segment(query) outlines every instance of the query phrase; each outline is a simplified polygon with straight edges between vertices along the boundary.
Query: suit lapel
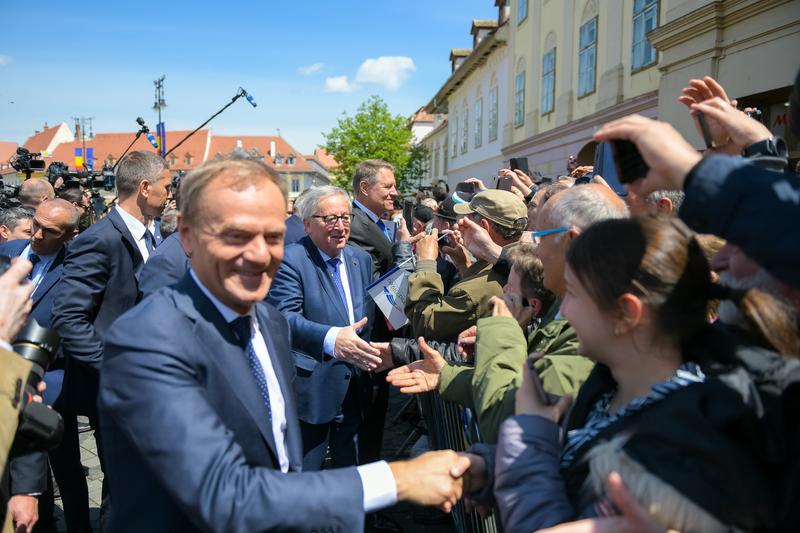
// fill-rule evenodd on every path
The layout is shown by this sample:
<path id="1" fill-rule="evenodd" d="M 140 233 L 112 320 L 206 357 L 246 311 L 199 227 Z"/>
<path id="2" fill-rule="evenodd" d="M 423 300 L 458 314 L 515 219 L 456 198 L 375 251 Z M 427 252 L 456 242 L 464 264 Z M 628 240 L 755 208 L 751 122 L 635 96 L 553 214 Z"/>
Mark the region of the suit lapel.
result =
<path id="1" fill-rule="evenodd" d="M 353 204 L 354 219 L 363 229 L 362 231 L 369 235 L 369 239 L 374 246 L 381 249 L 381 253 L 391 259 L 391 243 L 377 224 L 370 218 L 368 214 L 355 204 Z"/>
<path id="2" fill-rule="evenodd" d="M 202 349 L 218 368 L 219 373 L 226 378 L 234 394 L 244 406 L 254 421 L 267 444 L 277 465 L 278 459 L 272 429 L 269 425 L 266 407 L 252 375 L 246 355 L 237 343 L 233 331 L 213 304 L 203 293 L 188 273 L 179 284 L 179 290 L 188 294 L 194 303 L 195 313 L 187 312 L 189 316 L 195 315 L 195 319 L 193 333 Z M 242 386 L 243 383 L 252 383 L 253 386 Z"/>
<path id="3" fill-rule="evenodd" d="M 62 265 L 66 252 L 66 246 L 63 246 L 48 268 L 48 270 L 43 277 L 32 296 L 32 302 L 35 307 L 42 298 L 56 283 L 60 279 L 62 271 L 61 265 Z"/>
<path id="4" fill-rule="evenodd" d="M 353 308 L 354 320 L 358 322 L 364 315 L 364 305 L 367 295 L 363 282 L 358 262 L 350 249 L 347 246 L 343 249 L 342 256 L 345 263 Z"/>
<path id="5" fill-rule="evenodd" d="M 124 222 L 121 216 L 115 209 L 111 209 L 106 217 L 120 234 L 121 234 L 131 256 L 133 263 L 134 270 L 136 278 L 138 279 L 140 271 L 144 263 L 143 258 L 136 242 Z"/>
<path id="6" fill-rule="evenodd" d="M 310 259 L 314 265 L 317 276 L 324 291 L 339 313 L 345 324 L 349 324 L 349 315 L 342 300 L 338 289 L 335 285 L 332 278 L 328 264 L 324 262 L 318 250 L 309 237 L 306 237 L 300 241 L 303 244 Z"/>

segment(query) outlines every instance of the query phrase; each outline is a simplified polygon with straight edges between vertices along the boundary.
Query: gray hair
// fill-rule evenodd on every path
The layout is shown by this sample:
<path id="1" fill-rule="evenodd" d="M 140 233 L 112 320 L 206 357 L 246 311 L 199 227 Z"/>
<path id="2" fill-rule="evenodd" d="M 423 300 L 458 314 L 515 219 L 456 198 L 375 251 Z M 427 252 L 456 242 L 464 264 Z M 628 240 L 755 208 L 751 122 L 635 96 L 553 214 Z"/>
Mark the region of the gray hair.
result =
<path id="1" fill-rule="evenodd" d="M 685 198 L 685 193 L 680 190 L 660 190 L 650 193 L 646 198 L 646 202 L 651 205 L 655 205 L 660 199 L 667 198 L 671 201 L 673 208 L 673 213 L 677 213 Z"/>
<path id="2" fill-rule="evenodd" d="M 627 218 L 629 214 L 628 209 L 623 202 L 613 202 L 611 198 L 591 186 L 571 187 L 551 201 L 550 222 L 556 227 L 562 226 L 583 231 L 592 225 L 603 220 Z"/>
<path id="3" fill-rule="evenodd" d="M 394 173 L 395 169 L 394 166 L 388 162 L 380 159 L 373 159 L 360 162 L 355 171 L 352 183 L 353 191 L 354 195 L 358 195 L 358 193 L 361 182 L 366 181 L 368 185 L 372 185 L 376 182 L 380 172 L 383 169 L 387 169 Z"/>
<path id="4" fill-rule="evenodd" d="M 13 207 L 1 210 L 0 211 L 0 225 L 4 226 L 10 230 L 12 230 L 24 220 L 33 218 L 34 214 L 31 210 L 21 207 Z"/>
<path id="5" fill-rule="evenodd" d="M 170 235 L 176 231 L 178 224 L 178 216 L 180 212 L 175 209 L 168 209 L 163 212 L 160 218 L 160 232 L 163 239 L 166 239 Z"/>
<path id="6" fill-rule="evenodd" d="M 310 188 L 302 201 L 300 207 L 300 216 L 304 221 L 315 215 L 321 201 L 329 197 L 339 195 L 343 196 L 349 204 L 351 200 L 349 194 L 343 189 L 333 186 L 322 186 Z"/>
<path id="7" fill-rule="evenodd" d="M 155 181 L 160 179 L 162 171 L 167 168 L 166 163 L 163 159 L 154 152 L 142 151 L 135 151 L 128 154 L 118 165 L 116 180 L 117 190 L 120 197 L 127 197 L 137 192 L 139 186 L 142 181 Z"/>
<path id="8" fill-rule="evenodd" d="M 301 207 L 304 200 L 307 195 L 312 188 L 305 188 L 294 200 L 292 211 L 295 214 L 299 216 L 301 212 Z"/>

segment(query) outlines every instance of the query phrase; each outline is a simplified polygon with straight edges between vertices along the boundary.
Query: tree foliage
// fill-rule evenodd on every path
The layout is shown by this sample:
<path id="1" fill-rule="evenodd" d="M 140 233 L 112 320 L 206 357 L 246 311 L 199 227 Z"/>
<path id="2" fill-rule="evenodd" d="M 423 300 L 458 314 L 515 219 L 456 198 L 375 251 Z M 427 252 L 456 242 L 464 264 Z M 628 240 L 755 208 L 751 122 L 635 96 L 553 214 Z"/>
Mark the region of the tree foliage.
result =
<path id="1" fill-rule="evenodd" d="M 398 188 L 403 190 L 412 184 L 408 183 L 409 171 L 419 172 L 412 167 L 419 164 L 418 160 L 420 151 L 413 146 L 412 133 L 407 124 L 407 118 L 400 115 L 392 115 L 385 101 L 378 96 L 372 96 L 360 105 L 354 116 L 348 116 L 345 112 L 332 131 L 323 134 L 325 138 L 325 150 L 337 161 L 338 166 L 332 170 L 332 180 L 334 184 L 352 192 L 352 179 L 356 166 L 362 161 L 368 159 L 383 159 L 394 165 Z"/>

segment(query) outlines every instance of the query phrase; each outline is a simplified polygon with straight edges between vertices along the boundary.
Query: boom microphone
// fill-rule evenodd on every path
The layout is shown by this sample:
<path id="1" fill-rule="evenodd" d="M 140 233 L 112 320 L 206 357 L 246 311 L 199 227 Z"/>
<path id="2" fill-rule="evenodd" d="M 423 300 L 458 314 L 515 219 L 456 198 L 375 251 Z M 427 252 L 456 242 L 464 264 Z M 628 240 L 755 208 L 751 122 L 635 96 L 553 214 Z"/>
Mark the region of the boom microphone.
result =
<path id="1" fill-rule="evenodd" d="M 254 99 L 253 96 L 241 87 L 239 88 L 242 94 L 253 107 L 257 107 L 257 104 Z"/>
<path id="2" fill-rule="evenodd" d="M 150 131 L 146 125 L 144 119 L 141 117 L 137 117 L 136 122 L 140 125 L 141 129 L 140 132 L 145 134 L 147 139 L 154 148 L 158 149 L 159 147 L 158 142 L 154 135 Z"/>

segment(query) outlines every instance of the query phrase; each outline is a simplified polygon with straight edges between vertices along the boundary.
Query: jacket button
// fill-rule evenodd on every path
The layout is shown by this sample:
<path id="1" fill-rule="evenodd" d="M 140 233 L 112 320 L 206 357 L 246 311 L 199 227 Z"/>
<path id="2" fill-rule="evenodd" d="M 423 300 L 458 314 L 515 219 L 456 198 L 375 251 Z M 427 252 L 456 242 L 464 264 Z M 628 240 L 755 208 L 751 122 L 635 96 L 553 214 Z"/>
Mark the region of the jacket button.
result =
<path id="1" fill-rule="evenodd" d="M 345 380 L 349 380 L 351 376 L 350 374 L 346 374 L 344 377 Z"/>

